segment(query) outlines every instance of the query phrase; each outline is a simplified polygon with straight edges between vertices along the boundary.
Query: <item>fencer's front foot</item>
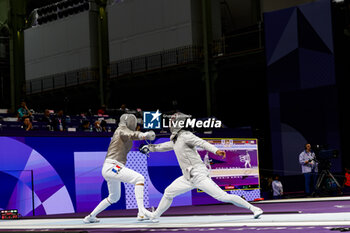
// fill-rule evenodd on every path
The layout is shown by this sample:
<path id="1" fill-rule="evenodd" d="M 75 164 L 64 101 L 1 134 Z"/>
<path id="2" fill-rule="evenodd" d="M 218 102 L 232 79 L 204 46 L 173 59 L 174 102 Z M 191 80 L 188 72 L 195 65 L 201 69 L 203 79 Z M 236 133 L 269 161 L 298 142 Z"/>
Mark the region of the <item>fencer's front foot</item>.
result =
<path id="1" fill-rule="evenodd" d="M 158 223 L 159 221 L 159 220 L 154 211 L 154 210 L 151 212 L 147 210 L 145 211 L 144 212 L 145 219 L 143 220 L 149 220 L 154 223 Z M 141 221 L 143 221 L 142 219 Z"/>
<path id="2" fill-rule="evenodd" d="M 137 219 L 139 221 L 150 220 L 151 216 L 152 216 L 152 212 L 151 212 L 144 208 L 143 210 L 138 212 Z"/>
<path id="3" fill-rule="evenodd" d="M 263 213 L 263 210 L 257 207 L 253 207 L 255 208 L 252 210 L 254 215 L 254 219 L 258 219 Z"/>
<path id="4" fill-rule="evenodd" d="M 90 215 L 89 215 L 87 216 L 83 219 L 83 222 L 87 224 L 92 223 L 97 223 L 101 221 L 97 218 Z"/>
<path id="5" fill-rule="evenodd" d="M 141 221 L 150 220 L 150 218 L 141 213 L 138 213 L 137 218 L 138 221 Z"/>
<path id="6" fill-rule="evenodd" d="M 138 212 L 137 219 L 139 221 L 150 220 L 150 218 L 152 214 L 152 212 L 151 212 L 146 209 L 142 209 L 144 210 Z"/>

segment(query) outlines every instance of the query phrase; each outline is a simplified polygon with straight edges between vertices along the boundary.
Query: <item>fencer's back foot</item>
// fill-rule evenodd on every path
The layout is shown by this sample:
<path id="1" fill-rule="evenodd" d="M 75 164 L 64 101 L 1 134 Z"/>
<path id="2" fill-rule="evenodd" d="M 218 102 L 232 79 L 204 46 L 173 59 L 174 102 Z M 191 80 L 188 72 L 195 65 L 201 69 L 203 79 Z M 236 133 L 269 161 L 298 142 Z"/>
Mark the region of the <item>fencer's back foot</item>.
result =
<path id="1" fill-rule="evenodd" d="M 263 210 L 259 208 L 258 208 L 253 212 L 254 214 L 254 219 L 258 219 L 263 213 Z"/>
<path id="2" fill-rule="evenodd" d="M 100 221 L 98 218 L 94 217 L 93 217 L 90 215 L 86 216 L 83 220 L 83 221 L 85 224 L 94 223 L 99 223 Z"/>

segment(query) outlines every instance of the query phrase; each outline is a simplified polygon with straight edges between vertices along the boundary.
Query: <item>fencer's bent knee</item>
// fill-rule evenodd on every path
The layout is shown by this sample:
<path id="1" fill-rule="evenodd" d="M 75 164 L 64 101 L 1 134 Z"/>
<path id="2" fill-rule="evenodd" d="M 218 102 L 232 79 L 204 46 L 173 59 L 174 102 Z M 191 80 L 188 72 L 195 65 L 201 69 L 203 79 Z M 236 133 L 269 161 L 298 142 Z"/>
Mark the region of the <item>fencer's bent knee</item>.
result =
<path id="1" fill-rule="evenodd" d="M 121 195 L 119 194 L 121 193 L 116 193 L 118 194 L 110 194 L 107 199 L 110 204 L 113 204 L 119 201 Z"/>

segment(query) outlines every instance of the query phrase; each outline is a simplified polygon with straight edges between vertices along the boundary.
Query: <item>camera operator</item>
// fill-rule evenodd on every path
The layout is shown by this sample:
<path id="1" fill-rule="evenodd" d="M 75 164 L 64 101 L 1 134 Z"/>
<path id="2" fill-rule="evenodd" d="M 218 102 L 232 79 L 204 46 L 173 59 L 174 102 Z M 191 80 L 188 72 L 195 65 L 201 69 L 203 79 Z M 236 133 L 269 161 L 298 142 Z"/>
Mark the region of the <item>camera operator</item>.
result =
<path id="1" fill-rule="evenodd" d="M 304 173 L 305 183 L 305 192 L 307 196 L 310 196 L 311 194 L 314 190 L 316 185 L 317 177 L 317 172 L 318 172 L 316 159 L 315 154 L 311 149 L 311 144 L 307 143 L 304 150 L 300 153 L 299 158 L 299 162 L 301 165 L 303 175 Z"/>

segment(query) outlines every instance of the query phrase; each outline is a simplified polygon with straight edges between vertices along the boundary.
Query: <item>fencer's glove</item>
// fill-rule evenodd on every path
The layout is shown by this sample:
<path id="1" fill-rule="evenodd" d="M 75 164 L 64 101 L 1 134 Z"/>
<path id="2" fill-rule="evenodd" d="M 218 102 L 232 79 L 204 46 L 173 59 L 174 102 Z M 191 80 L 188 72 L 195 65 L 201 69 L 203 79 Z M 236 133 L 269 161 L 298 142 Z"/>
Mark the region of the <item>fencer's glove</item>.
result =
<path id="1" fill-rule="evenodd" d="M 147 140 L 151 140 L 151 141 L 155 139 L 156 137 L 156 135 L 154 131 L 148 131 L 147 133 L 148 135 L 146 137 Z"/>
<path id="2" fill-rule="evenodd" d="M 142 145 L 139 147 L 139 151 L 144 154 L 146 154 L 149 158 L 149 154 L 150 150 L 148 146 L 149 145 Z"/>
<path id="3" fill-rule="evenodd" d="M 149 132 L 141 133 L 140 134 L 140 139 L 153 140 L 154 140 L 156 136 L 154 131 L 147 131 Z"/>
<path id="4" fill-rule="evenodd" d="M 145 137 L 147 137 L 147 133 L 145 132 L 146 133 L 141 133 L 139 134 L 139 138 L 140 140 L 144 140 L 148 138 Z"/>

